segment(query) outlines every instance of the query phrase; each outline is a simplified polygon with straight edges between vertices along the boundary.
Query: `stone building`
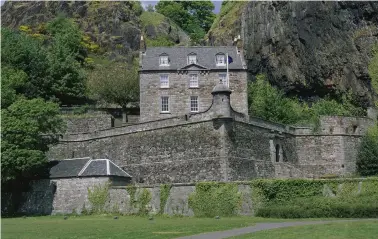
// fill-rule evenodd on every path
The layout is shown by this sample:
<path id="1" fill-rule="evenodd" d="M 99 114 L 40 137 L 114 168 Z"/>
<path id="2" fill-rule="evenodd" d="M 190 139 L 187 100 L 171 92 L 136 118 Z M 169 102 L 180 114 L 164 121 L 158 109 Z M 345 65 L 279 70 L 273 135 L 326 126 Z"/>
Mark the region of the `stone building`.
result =
<path id="1" fill-rule="evenodd" d="M 25 201 L 19 210 L 23 212 L 41 212 L 45 214 L 54 213 L 68 213 L 82 208 L 82 204 L 87 202 L 87 189 L 110 181 L 114 185 L 124 186 L 131 182 L 150 188 L 153 195 L 159 195 L 156 185 L 163 184 L 177 184 L 173 200 L 181 200 L 180 196 L 184 190 L 187 197 L 194 189 L 193 183 L 204 181 L 247 181 L 257 178 L 320 178 L 326 176 L 345 176 L 355 173 L 358 148 L 361 139 L 368 127 L 374 123 L 373 119 L 366 117 L 321 116 L 317 129 L 310 127 L 298 127 L 269 122 L 247 114 L 247 78 L 242 59 L 235 47 L 196 47 L 192 48 L 148 48 L 142 55 L 140 75 L 141 97 L 140 101 L 141 119 L 138 124 L 116 127 L 112 127 L 111 121 L 104 116 L 91 120 L 90 125 L 70 122 L 72 131 L 62 136 L 58 145 L 51 148 L 47 155 L 50 160 L 59 162 L 57 170 L 66 176 L 54 179 L 55 171 L 51 170 L 49 179 L 33 182 L 30 192 L 25 193 Z M 114 186 L 110 194 L 110 206 L 127 207 L 126 211 L 133 212 L 126 202 L 132 200 L 126 190 Z M 218 79 L 225 75 L 225 66 L 217 66 L 215 62 L 226 59 L 227 54 L 231 56 L 234 62 L 230 64 L 230 78 L 228 82 Z M 108 160 L 92 160 L 88 159 L 62 160 L 77 157 L 86 157 L 111 159 L 118 167 Z M 48 208 L 38 206 L 44 201 L 52 207 Z M 193 95 L 197 99 L 196 104 L 192 104 Z M 57 186 L 54 191 L 51 182 Z M 66 174 L 75 168 L 74 173 Z"/>
<path id="2" fill-rule="evenodd" d="M 240 50 L 236 47 L 204 47 L 160 47 L 141 49 L 140 76 L 140 121 L 143 122 L 167 118 L 181 115 L 190 114 L 206 111 L 211 106 L 212 102 L 211 92 L 214 86 L 220 82 L 228 86 L 232 92 L 231 101 L 231 105 L 235 110 L 248 115 L 247 94 L 247 73 L 244 60 Z M 228 65 L 229 73 L 229 77 L 227 77 L 226 71 L 227 65 L 226 59 L 228 55 L 232 62 Z"/>

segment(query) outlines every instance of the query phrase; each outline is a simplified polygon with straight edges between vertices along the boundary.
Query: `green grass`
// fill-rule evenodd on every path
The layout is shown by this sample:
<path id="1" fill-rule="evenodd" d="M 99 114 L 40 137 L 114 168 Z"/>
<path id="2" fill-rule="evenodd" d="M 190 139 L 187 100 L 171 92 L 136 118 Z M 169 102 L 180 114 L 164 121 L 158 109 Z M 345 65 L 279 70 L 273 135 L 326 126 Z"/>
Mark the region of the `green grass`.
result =
<path id="1" fill-rule="evenodd" d="M 82 239 L 107 238 L 112 239 L 123 238 L 154 239 L 173 238 L 205 232 L 224 230 L 240 227 L 252 226 L 256 221 L 263 221 L 266 219 L 259 219 L 248 217 L 220 218 L 222 219 L 207 218 L 175 217 L 171 218 L 165 217 L 157 217 L 151 221 L 145 217 L 121 216 L 116 220 L 111 216 L 88 216 L 70 217 L 65 221 L 62 216 L 46 216 L 42 217 L 12 218 L 3 218 L 1 223 L 2 225 L 2 238 L 33 239 L 48 238 L 71 239 L 78 238 Z"/>
<path id="2" fill-rule="evenodd" d="M 363 222 L 338 222 L 330 224 L 318 225 L 312 225 L 291 227 L 279 229 L 275 229 L 257 232 L 236 237 L 230 237 L 236 239 L 273 239 L 271 238 L 288 239 L 296 238 L 305 239 L 378 239 L 378 221 L 365 221 Z"/>

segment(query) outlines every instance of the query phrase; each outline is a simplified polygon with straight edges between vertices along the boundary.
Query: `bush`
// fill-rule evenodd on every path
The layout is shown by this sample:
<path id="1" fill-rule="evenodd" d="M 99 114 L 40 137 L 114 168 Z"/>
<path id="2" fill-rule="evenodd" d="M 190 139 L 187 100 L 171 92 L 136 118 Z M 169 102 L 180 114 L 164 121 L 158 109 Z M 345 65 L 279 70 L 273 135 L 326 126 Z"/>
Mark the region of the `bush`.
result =
<path id="1" fill-rule="evenodd" d="M 200 183 L 196 184 L 196 189 L 194 193 L 190 195 L 189 200 L 189 207 L 193 209 L 195 216 L 200 217 L 229 216 L 231 216 L 236 214 L 241 205 L 241 195 L 238 191 L 238 185 L 233 183 L 226 183 L 228 184 L 220 183 L 207 182 L 205 183 Z"/>
<path id="2" fill-rule="evenodd" d="M 363 138 L 359 148 L 358 155 L 357 166 L 357 170 L 361 175 L 365 176 L 378 175 L 378 124 L 376 124 L 376 125 L 369 129 L 367 133 Z"/>
<path id="3" fill-rule="evenodd" d="M 319 218 L 324 217 L 347 218 L 367 218 L 378 217 L 378 210 L 377 197 L 360 196 L 355 198 L 357 200 L 350 200 L 343 198 L 336 198 L 314 197 L 303 199 L 296 199 L 288 201 L 283 204 L 279 204 L 275 202 L 271 202 L 257 212 L 256 216 L 279 218 Z"/>
<path id="4" fill-rule="evenodd" d="M 360 116 L 364 116 L 364 110 L 355 106 L 355 102 L 351 93 L 344 94 L 341 98 L 339 102 L 333 99 L 325 98 L 313 103 L 311 107 L 304 103 L 299 102 L 299 100 L 285 96 L 284 92 L 270 85 L 265 75 L 256 75 L 257 80 L 248 85 L 248 92 L 249 114 L 269 121 L 287 124 L 310 124 L 315 126 L 315 129 L 319 124 L 320 115 Z"/>

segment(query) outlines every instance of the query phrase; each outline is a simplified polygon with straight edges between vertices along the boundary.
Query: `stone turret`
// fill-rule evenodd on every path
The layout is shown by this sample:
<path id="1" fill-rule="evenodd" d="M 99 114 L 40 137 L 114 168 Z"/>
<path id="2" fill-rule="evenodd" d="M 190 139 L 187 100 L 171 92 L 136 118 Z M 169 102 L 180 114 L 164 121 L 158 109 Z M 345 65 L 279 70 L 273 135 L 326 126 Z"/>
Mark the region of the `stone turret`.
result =
<path id="1" fill-rule="evenodd" d="M 228 118 L 232 117 L 232 112 L 230 102 L 230 96 L 232 92 L 231 91 L 227 86 L 221 83 L 220 83 L 214 87 L 211 93 L 213 96 L 213 104 L 212 108 L 213 108 L 214 117 L 219 118 Z"/>

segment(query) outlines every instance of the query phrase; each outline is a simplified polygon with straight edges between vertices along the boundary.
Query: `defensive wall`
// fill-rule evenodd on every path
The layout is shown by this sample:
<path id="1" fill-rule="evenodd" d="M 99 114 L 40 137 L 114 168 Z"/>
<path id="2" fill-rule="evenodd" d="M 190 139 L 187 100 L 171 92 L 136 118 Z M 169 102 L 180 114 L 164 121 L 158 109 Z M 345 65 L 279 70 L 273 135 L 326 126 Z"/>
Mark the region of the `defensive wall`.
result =
<path id="1" fill-rule="evenodd" d="M 83 133 L 66 134 L 61 139 L 59 144 L 50 150 L 48 157 L 55 160 L 79 157 L 106 158 L 110 159 L 131 175 L 136 183 L 148 184 L 165 183 L 188 183 L 202 181 L 226 181 L 249 180 L 255 178 L 317 178 L 327 175 L 346 175 L 355 173 L 358 145 L 362 136 L 369 125 L 373 124 L 373 120 L 366 118 L 331 116 L 322 116 L 317 132 L 309 127 L 295 127 L 269 122 L 242 114 L 233 110 L 230 104 L 230 90 L 219 87 L 213 95 L 213 101 L 209 108 L 199 113 L 174 117 L 122 127 L 116 127 Z"/>

